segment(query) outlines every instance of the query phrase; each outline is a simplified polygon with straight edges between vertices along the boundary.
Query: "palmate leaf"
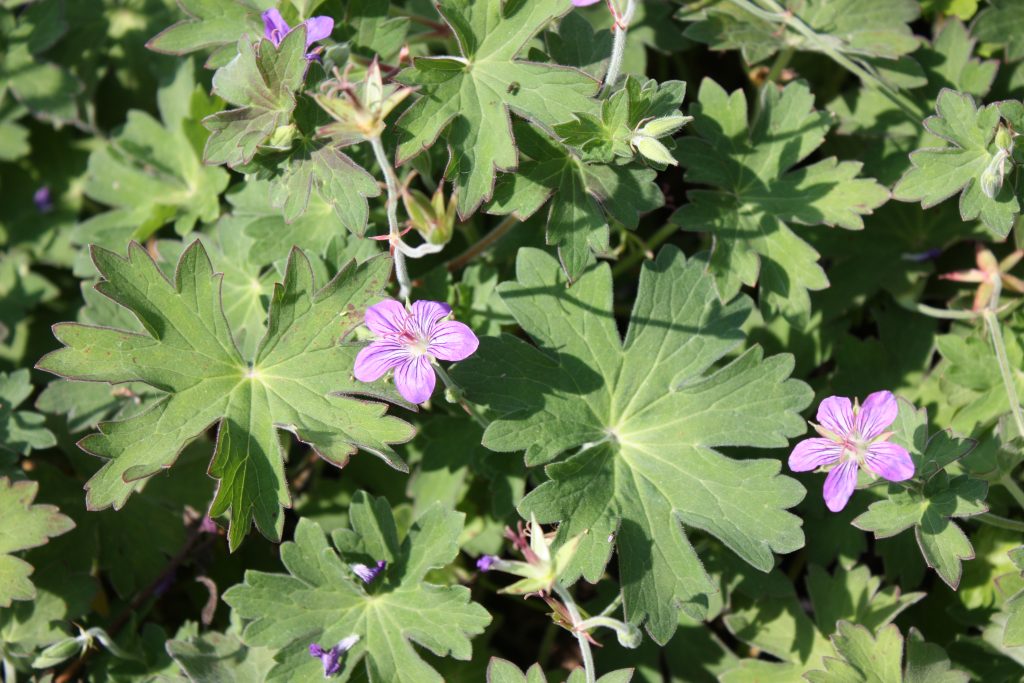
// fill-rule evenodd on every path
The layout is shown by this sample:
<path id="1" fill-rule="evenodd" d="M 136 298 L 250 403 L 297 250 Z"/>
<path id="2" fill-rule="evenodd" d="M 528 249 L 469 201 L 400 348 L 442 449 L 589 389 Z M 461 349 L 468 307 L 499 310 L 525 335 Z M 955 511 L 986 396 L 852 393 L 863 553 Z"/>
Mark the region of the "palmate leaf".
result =
<path id="1" fill-rule="evenodd" d="M 982 42 L 1004 46 L 1006 61 L 1013 61 L 1024 58 L 1024 0 L 989 0 L 986 8 L 979 13 L 973 26 L 973 34 Z"/>
<path id="2" fill-rule="evenodd" d="M 912 527 L 920 550 L 929 567 L 933 567 L 942 580 L 955 590 L 959 584 L 962 573 L 962 560 L 974 559 L 974 550 L 968 538 L 952 519 L 970 517 L 986 512 L 987 482 L 964 475 L 949 476 L 944 468 L 971 452 L 977 442 L 961 437 L 948 430 L 928 435 L 926 410 L 917 410 L 901 399 L 898 417 L 890 428 L 894 433 L 890 440 L 907 448 L 914 462 L 916 475 L 924 482 L 905 487 L 890 483 L 886 499 L 871 504 L 868 510 L 853 521 L 854 526 L 874 533 L 876 539 L 889 538 Z"/>
<path id="3" fill-rule="evenodd" d="M 710 265 L 723 301 L 734 297 L 742 285 L 759 285 L 762 309 L 800 319 L 810 314 L 809 290 L 822 290 L 829 284 L 815 250 L 790 229 L 789 224 L 836 226 L 851 230 L 863 229 L 863 217 L 885 202 L 889 192 L 871 178 L 857 178 L 861 163 L 828 158 L 800 168 L 792 168 L 820 146 L 832 122 L 828 114 L 813 109 L 813 96 L 804 82 L 793 82 L 781 91 L 767 89 L 760 114 L 752 124 L 748 122 L 747 102 L 742 90 L 729 93 L 707 78 L 701 84 L 697 103 L 691 107 L 695 136 L 679 139 L 677 156 L 687 171 L 687 181 L 714 186 L 716 190 L 693 190 L 688 193 L 689 202 L 671 218 L 686 231 L 713 232 L 715 243 Z"/>
<path id="4" fill-rule="evenodd" d="M 12 600 L 33 600 L 37 591 L 29 578 L 33 570 L 32 565 L 10 554 L 46 544 L 51 538 L 67 532 L 74 528 L 74 522 L 52 505 L 32 505 L 39 488 L 37 483 L 32 481 L 11 482 L 8 477 L 0 477 L 0 607 L 9 607 Z"/>
<path id="5" fill-rule="evenodd" d="M 807 577 L 807 586 L 813 612 L 813 620 L 808 615 L 797 589 L 781 571 L 775 570 L 765 576 L 757 576 L 731 558 L 727 558 L 725 578 L 729 607 L 723 623 L 736 638 L 781 660 L 771 665 L 781 680 L 796 680 L 802 671 L 821 666 L 823 657 L 830 655 L 829 637 L 835 634 L 839 620 L 849 620 L 875 632 L 889 624 L 900 614 L 926 596 L 923 592 L 902 593 L 897 586 L 882 587 L 881 578 L 872 575 L 867 567 L 839 568 L 831 575 L 816 565 L 810 565 Z M 724 683 L 735 683 L 748 680 L 751 673 L 763 669 L 757 660 L 744 659 L 722 676 Z"/>
<path id="6" fill-rule="evenodd" d="M 795 18 L 818 34 L 814 39 L 790 28 L 782 19 L 772 21 L 725 0 L 716 0 L 709 5 L 705 2 L 691 2 L 696 8 L 689 10 L 684 6 L 678 18 L 693 22 L 684 33 L 687 38 L 709 45 L 710 50 L 740 50 L 748 63 L 759 62 L 786 48 L 822 52 L 824 47 L 852 56 L 894 59 L 914 51 L 919 44 L 909 25 L 920 15 L 920 5 L 913 0 L 788 0 L 782 3 Z"/>
<path id="7" fill-rule="evenodd" d="M 993 234 L 1001 238 L 1008 234 L 1021 210 L 1021 200 L 1024 190 L 1012 172 L 992 198 L 983 192 L 981 178 L 997 152 L 996 132 L 1003 115 L 1018 124 L 1024 123 L 1024 109 L 1019 102 L 1006 102 L 977 107 L 972 95 L 945 89 L 939 94 L 936 104 L 936 115 L 925 120 L 924 125 L 929 132 L 945 141 L 946 146 L 921 148 L 909 154 L 912 166 L 893 188 L 893 197 L 899 201 L 919 202 L 925 210 L 958 193 L 961 218 L 966 221 L 980 219 Z"/>
<path id="8" fill-rule="evenodd" d="M 891 624 L 874 635 L 863 626 L 841 621 L 837 632 L 831 639 L 836 656 L 824 658 L 824 670 L 809 671 L 803 677 L 811 683 L 966 683 L 970 678 L 967 673 L 953 669 L 949 658 L 941 647 L 924 641 L 919 632 L 913 629 L 906 641 L 896 626 Z M 906 647 L 906 664 L 903 663 L 904 643 Z"/>
<path id="9" fill-rule="evenodd" d="M 486 683 L 547 683 L 548 679 L 540 665 L 535 663 L 524 673 L 513 663 L 497 657 L 491 657 L 487 668 Z M 633 678 L 633 669 L 623 669 L 616 671 L 610 672 L 597 679 L 597 683 L 629 683 Z M 582 683 L 585 679 L 585 674 L 583 668 L 575 668 L 566 681 L 566 683 Z"/>
<path id="10" fill-rule="evenodd" d="M 656 172 L 651 169 L 610 164 L 589 164 L 527 123 L 517 121 L 513 128 L 522 158 L 517 173 L 503 175 L 496 185 L 493 201 L 487 207 L 487 212 L 502 215 L 511 213 L 524 221 L 548 203 L 547 224 L 547 242 L 558 245 L 560 261 L 571 282 L 581 275 L 591 259 L 591 254 L 606 255 L 610 252 L 609 235 L 609 216 L 632 228 L 636 228 L 641 214 L 659 208 L 665 199 L 655 182 Z"/>
<path id="11" fill-rule="evenodd" d="M 45 417 L 35 412 L 17 409 L 21 403 L 31 395 L 32 389 L 29 370 L 24 368 L 10 373 L 0 373 L 0 464 L 4 464 L 7 457 L 4 451 L 25 455 L 32 451 L 56 446 L 56 438 L 45 425 Z"/>
<path id="12" fill-rule="evenodd" d="M 79 227 L 77 237 L 84 244 L 99 234 L 110 235 L 107 245 L 121 250 L 130 239 L 144 240 L 164 225 L 173 222 L 176 232 L 183 235 L 192 231 L 198 222 L 213 222 L 220 214 L 219 194 L 227 187 L 229 176 L 224 169 L 205 166 L 200 156 L 207 133 L 197 121 L 217 108 L 213 101 L 195 81 L 193 60 L 183 60 L 172 80 L 160 89 L 157 99 L 162 121 L 158 121 L 147 112 L 136 110 L 128 111 L 126 124 L 109 143 L 100 146 L 90 154 L 84 189 L 89 198 L 112 207 L 111 211 L 96 216 Z"/>
<path id="13" fill-rule="evenodd" d="M 458 213 L 464 219 L 492 195 L 497 171 L 513 171 L 518 165 L 517 147 L 512 132 L 510 111 L 548 128 L 572 120 L 574 113 L 595 111 L 598 82 L 577 69 L 516 59 L 523 46 L 553 20 L 567 13 L 572 7 L 569 0 L 439 0 L 438 10 L 457 38 L 462 56 L 421 57 L 396 77 L 396 81 L 419 88 L 419 98 L 397 121 L 400 142 L 396 159 L 400 165 L 432 145 L 444 131 L 451 156 L 446 174 L 458 190 Z"/>
<path id="14" fill-rule="evenodd" d="M 518 322 L 538 343 L 539 349 L 509 336 L 483 340 L 479 353 L 456 368 L 458 380 L 472 401 L 487 406 L 494 416 L 482 443 L 495 451 L 526 450 L 527 465 L 543 465 L 569 449 L 582 447 L 572 458 L 546 467 L 549 480 L 524 498 L 519 511 L 542 522 L 560 522 L 561 537 L 583 536 L 566 580 L 582 575 L 594 583 L 602 576 L 612 550 L 617 546 L 626 615 L 635 624 L 647 619 L 649 632 L 658 643 L 666 642 L 677 628 L 679 606 L 698 619 L 706 613 L 708 596 L 716 592 L 682 526 L 707 531 L 761 571 L 771 570 L 775 552 L 788 553 L 804 545 L 799 518 L 785 511 L 804 498 L 803 487 L 780 474 L 777 460 L 733 460 L 713 450 L 722 446 L 780 447 L 804 429 L 797 413 L 811 402 L 811 390 L 799 381 L 787 379 L 794 365 L 791 356 L 764 357 L 760 347 L 751 348 L 720 370 L 711 367 L 743 341 L 740 327 L 752 311 L 746 297 L 721 305 L 703 261 L 686 259 L 672 246 L 644 266 L 629 331 L 623 344 L 612 311 L 612 278 L 607 264 L 593 266 L 569 289 L 556 259 L 536 249 L 519 250 L 516 283 L 504 283 L 498 290 Z"/>
<path id="15" fill-rule="evenodd" d="M 404 535 L 400 535 L 388 501 L 357 492 L 348 510 L 351 528 L 335 530 L 330 546 L 322 529 L 314 522 L 300 518 L 294 541 L 281 545 L 281 560 L 290 575 L 246 571 L 245 582 L 228 590 L 223 598 L 246 623 L 242 638 L 247 645 L 278 649 L 268 681 L 323 681 L 323 666 L 307 652 L 311 642 L 327 648 L 354 634 L 361 638 L 345 656 L 338 680 L 345 681 L 363 668 L 371 681 L 422 683 L 443 679 L 415 650 L 413 642 L 435 654 L 467 661 L 471 656 L 471 637 L 480 634 L 492 619 L 483 607 L 470 601 L 470 590 L 462 586 L 443 586 L 424 581 L 428 571 L 449 564 L 458 552 L 458 537 L 463 528 L 464 514 L 444 509 L 438 502 L 416 518 Z M 372 585 L 365 586 L 346 564 L 385 560 L 388 566 Z"/>
<path id="16" fill-rule="evenodd" d="M 365 308 L 379 298 L 391 265 L 385 257 L 346 267 L 320 290 L 315 287 L 309 260 L 297 250 L 291 254 L 282 285 L 278 285 L 271 300 L 267 330 L 250 365 L 239 353 L 222 310 L 220 282 L 201 243 L 195 242 L 181 256 L 173 283 L 167 280 L 144 249 L 133 242 L 127 258 L 94 247 L 93 258 L 104 279 L 96 287 L 104 294 L 132 312 L 147 330 L 143 334 L 71 323 L 56 325 L 53 331 L 66 346 L 40 360 L 39 368 L 73 379 L 114 383 L 140 381 L 167 393 L 146 412 L 128 420 L 100 424 L 100 432 L 80 441 L 82 449 L 108 460 L 87 484 L 87 504 L 94 509 L 123 506 L 140 481 L 172 465 L 183 446 L 215 424 L 219 426 L 210 474 L 221 481 L 210 514 L 231 513 L 230 546 L 237 547 L 253 523 L 272 540 L 280 537 L 283 518 L 280 506 L 290 506 L 278 429 L 288 430 L 327 460 L 341 467 L 358 448 L 378 455 L 397 468 L 405 468 L 390 446 L 412 438 L 411 427 L 397 418 L 385 416 L 385 404 L 357 400 L 344 394 L 369 393 L 397 400 L 397 395 L 381 386 L 356 384 L 351 372 L 357 348 L 337 344 L 361 322 Z"/>
<path id="17" fill-rule="evenodd" d="M 309 63 L 306 57 L 306 26 L 300 25 L 288 33 L 277 47 L 265 38 L 255 42 L 244 36 L 238 43 L 238 55 L 213 75 L 213 89 L 216 94 L 238 108 L 217 113 L 205 118 L 203 123 L 212 133 L 207 141 L 203 160 L 210 164 L 226 164 L 231 167 L 249 163 L 254 157 L 259 146 L 267 142 L 278 127 L 288 123 L 296 106 L 296 93 L 302 86 Z"/>

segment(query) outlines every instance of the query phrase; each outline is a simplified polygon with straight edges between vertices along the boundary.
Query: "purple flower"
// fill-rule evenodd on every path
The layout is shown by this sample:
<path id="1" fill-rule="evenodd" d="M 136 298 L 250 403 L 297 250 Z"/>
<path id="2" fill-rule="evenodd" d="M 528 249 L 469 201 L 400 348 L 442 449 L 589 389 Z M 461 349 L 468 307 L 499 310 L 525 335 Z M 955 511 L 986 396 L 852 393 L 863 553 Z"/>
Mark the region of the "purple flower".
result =
<path id="1" fill-rule="evenodd" d="M 364 564 L 354 564 L 350 566 L 352 570 L 364 583 L 369 584 L 373 582 L 385 569 L 387 565 L 387 561 L 381 560 L 374 567 L 370 567 Z"/>
<path id="2" fill-rule="evenodd" d="M 265 30 L 264 37 L 278 47 L 283 39 L 292 29 L 285 21 L 280 13 L 275 7 L 266 11 L 261 15 L 264 23 Z M 334 26 L 334 21 L 331 17 L 323 16 L 314 16 L 302 23 L 307 28 L 306 43 L 307 51 L 313 43 L 331 36 Z M 315 54 L 309 53 L 306 58 L 316 58 Z"/>
<path id="3" fill-rule="evenodd" d="M 33 202 L 38 212 L 43 214 L 48 213 L 53 210 L 53 204 L 50 187 L 44 185 L 38 188 L 33 195 Z"/>
<path id="4" fill-rule="evenodd" d="M 893 433 L 884 431 L 897 418 L 898 404 L 892 393 L 887 390 L 869 394 L 862 407 L 853 403 L 846 397 L 832 396 L 821 402 L 817 414 L 818 425 L 813 425 L 822 438 L 809 438 L 797 444 L 789 458 L 789 466 L 793 471 L 802 472 L 833 465 L 824 483 L 823 496 L 828 508 L 834 512 L 842 511 L 856 486 L 859 467 L 890 481 L 903 481 L 913 477 L 915 469 L 910 455 L 904 447 L 887 441 Z"/>
<path id="5" fill-rule="evenodd" d="M 577 7 L 583 7 L 592 5 L 597 3 L 602 0 L 572 0 L 572 4 Z"/>
<path id="6" fill-rule="evenodd" d="M 476 351 L 479 341 L 470 328 L 463 323 L 443 320 L 452 312 L 447 304 L 430 301 L 415 301 L 409 310 L 396 300 L 386 300 L 367 309 L 365 316 L 365 324 L 378 338 L 357 354 L 354 369 L 355 377 L 362 382 L 376 381 L 389 370 L 394 369 L 395 384 L 400 394 L 409 402 L 419 404 L 429 399 L 435 387 L 436 377 L 431 365 L 431 360 L 460 361 Z"/>
<path id="7" fill-rule="evenodd" d="M 499 559 L 498 557 L 491 555 L 484 555 L 476 560 L 476 567 L 482 572 L 486 572 L 490 570 Z"/>
<path id="8" fill-rule="evenodd" d="M 340 670 L 341 664 L 341 656 L 351 648 L 361 638 L 354 634 L 343 639 L 336 645 L 325 651 L 321 646 L 315 643 L 310 644 L 309 649 L 309 655 L 320 658 L 324 668 L 324 677 L 328 678 L 334 675 Z"/>

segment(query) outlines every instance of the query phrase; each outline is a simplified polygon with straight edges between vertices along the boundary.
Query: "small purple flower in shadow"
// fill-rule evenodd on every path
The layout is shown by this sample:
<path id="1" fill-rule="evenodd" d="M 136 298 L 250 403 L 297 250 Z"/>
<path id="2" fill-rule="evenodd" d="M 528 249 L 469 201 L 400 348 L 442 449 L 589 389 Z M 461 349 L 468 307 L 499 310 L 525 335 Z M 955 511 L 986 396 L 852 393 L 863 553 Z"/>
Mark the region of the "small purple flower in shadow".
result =
<path id="1" fill-rule="evenodd" d="M 395 384 L 400 394 L 409 402 L 419 404 L 429 399 L 435 387 L 436 377 L 431 364 L 432 360 L 461 361 L 476 351 L 479 341 L 470 328 L 462 323 L 445 319 L 452 311 L 447 304 L 430 301 L 415 301 L 409 310 L 396 300 L 386 300 L 367 309 L 364 323 L 378 338 L 359 352 L 354 365 L 355 378 L 362 382 L 373 382 L 393 368 Z"/>
<path id="2" fill-rule="evenodd" d="M 352 564 L 350 567 L 355 574 L 366 584 L 372 583 L 386 568 L 387 562 L 381 559 L 375 566 L 371 567 L 364 564 Z"/>
<path id="3" fill-rule="evenodd" d="M 844 509 L 856 486 L 859 468 L 893 482 L 908 480 L 914 475 L 915 467 L 908 450 L 888 440 L 892 433 L 884 431 L 897 418 L 898 406 L 896 398 L 888 390 L 869 394 L 862 406 L 851 404 L 850 398 L 833 396 L 822 401 L 817 412 L 818 425 L 812 424 L 821 437 L 807 439 L 796 445 L 789 458 L 789 469 L 798 472 L 809 471 L 832 465 L 824 484 L 823 496 L 827 506 L 833 513 Z"/>
<path id="4" fill-rule="evenodd" d="M 495 563 L 499 561 L 498 557 L 491 555 L 483 555 L 476 560 L 476 567 L 482 572 L 488 572 L 493 567 Z"/>
<path id="5" fill-rule="evenodd" d="M 326 650 L 316 643 L 309 644 L 309 654 L 320 659 L 324 668 L 324 677 L 328 678 L 338 673 L 341 667 L 341 657 L 346 652 L 361 638 L 354 634 L 341 640 L 338 644 L 331 648 Z"/>
<path id="6" fill-rule="evenodd" d="M 50 188 L 44 185 L 38 188 L 33 195 L 33 202 L 38 212 L 42 214 L 48 213 L 53 210 L 53 202 Z"/>
<path id="7" fill-rule="evenodd" d="M 265 30 L 264 37 L 278 47 L 284 38 L 292 29 L 283 18 L 277 8 L 264 11 L 262 15 Z M 323 16 L 314 16 L 302 23 L 307 29 L 306 46 L 307 50 L 316 42 L 324 39 L 330 36 L 334 27 L 334 21 L 331 17 Z M 312 52 L 306 55 L 310 59 L 314 59 L 318 56 Z"/>

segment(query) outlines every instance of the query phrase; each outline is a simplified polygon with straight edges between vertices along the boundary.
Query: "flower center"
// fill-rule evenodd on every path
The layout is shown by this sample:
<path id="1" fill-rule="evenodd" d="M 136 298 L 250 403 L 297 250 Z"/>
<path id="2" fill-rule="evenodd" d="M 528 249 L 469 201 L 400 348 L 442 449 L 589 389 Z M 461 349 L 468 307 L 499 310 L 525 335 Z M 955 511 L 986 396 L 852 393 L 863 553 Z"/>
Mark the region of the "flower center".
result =
<path id="1" fill-rule="evenodd" d="M 401 342 L 409 351 L 413 356 L 421 356 L 426 354 L 428 350 L 428 341 L 421 335 L 413 331 L 406 328 L 399 335 Z"/>
<path id="2" fill-rule="evenodd" d="M 863 465 L 868 452 L 869 441 L 862 438 L 858 432 L 854 431 L 849 433 L 843 441 L 843 451 L 841 457 L 841 462 L 845 462 L 849 460 L 855 460 L 859 465 Z"/>

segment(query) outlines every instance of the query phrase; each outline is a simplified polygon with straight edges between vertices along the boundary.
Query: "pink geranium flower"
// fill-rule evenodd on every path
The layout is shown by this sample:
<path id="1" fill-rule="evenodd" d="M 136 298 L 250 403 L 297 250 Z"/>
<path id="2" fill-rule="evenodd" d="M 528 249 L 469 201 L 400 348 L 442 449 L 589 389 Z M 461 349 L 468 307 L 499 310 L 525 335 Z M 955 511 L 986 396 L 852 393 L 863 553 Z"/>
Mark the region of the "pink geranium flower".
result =
<path id="1" fill-rule="evenodd" d="M 583 7 L 592 5 L 602 1 L 603 0 L 572 0 L 572 4 L 577 7 Z"/>
<path id="2" fill-rule="evenodd" d="M 276 47 L 280 45 L 286 35 L 293 30 L 275 7 L 262 13 L 265 31 L 264 37 L 273 43 Z M 327 16 L 313 16 L 300 25 L 305 25 L 307 30 L 306 43 L 307 50 L 315 43 L 330 36 L 334 27 L 334 20 Z M 311 58 L 315 57 L 314 53 L 309 53 L 306 57 Z"/>
<path id="3" fill-rule="evenodd" d="M 789 467 L 796 472 L 809 471 L 824 467 L 831 467 L 823 487 L 823 496 L 827 506 L 833 513 L 844 509 L 856 486 L 858 471 L 861 467 L 871 474 L 895 482 L 907 480 L 914 475 L 914 464 L 906 448 L 887 441 L 893 433 L 885 431 L 897 417 L 898 405 L 895 397 L 888 390 L 869 394 L 862 406 L 852 404 L 848 397 L 832 396 L 821 402 L 817 414 L 818 425 L 812 424 L 821 437 L 807 439 L 796 445 L 789 458 Z"/>
<path id="4" fill-rule="evenodd" d="M 446 303 L 427 301 L 415 301 L 409 310 L 396 300 L 386 300 L 367 309 L 365 316 L 365 324 L 378 338 L 360 351 L 355 361 L 354 374 L 359 381 L 370 382 L 378 379 L 390 370 L 394 368 L 394 380 L 399 393 L 409 402 L 419 404 L 430 398 L 435 386 L 436 378 L 432 364 L 433 360 L 461 361 L 476 351 L 479 341 L 470 328 L 462 323 L 445 319 L 452 311 Z"/>

